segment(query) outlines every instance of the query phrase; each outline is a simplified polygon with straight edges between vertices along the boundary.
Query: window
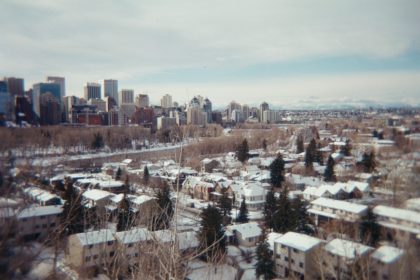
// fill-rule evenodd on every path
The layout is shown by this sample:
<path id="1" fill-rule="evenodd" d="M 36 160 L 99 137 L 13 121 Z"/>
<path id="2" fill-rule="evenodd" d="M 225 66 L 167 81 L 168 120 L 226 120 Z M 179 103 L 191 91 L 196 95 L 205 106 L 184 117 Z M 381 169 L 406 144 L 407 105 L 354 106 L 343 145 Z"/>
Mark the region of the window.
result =
<path id="1" fill-rule="evenodd" d="M 94 245 L 89 245 L 89 249 L 92 249 Z"/>
<path id="2" fill-rule="evenodd" d="M 94 260 L 98 259 L 99 256 L 98 255 L 94 255 L 93 258 Z"/>
<path id="3" fill-rule="evenodd" d="M 27 218 L 23 218 L 22 221 L 25 222 L 27 221 Z"/>
<path id="4" fill-rule="evenodd" d="M 285 261 L 288 261 L 288 257 L 286 255 L 284 258 Z"/>
<path id="5" fill-rule="evenodd" d="M 111 257 L 113 257 L 115 254 L 114 250 L 113 252 L 112 250 L 109 255 Z"/>
<path id="6" fill-rule="evenodd" d="M 56 223 L 52 223 L 51 222 L 50 227 L 55 227 L 56 225 Z"/>
<path id="7" fill-rule="evenodd" d="M 109 241 L 106 243 L 110 246 L 113 245 L 113 241 Z"/>
<path id="8" fill-rule="evenodd" d="M 128 246 L 129 247 L 133 247 L 133 243 L 129 243 Z"/>
<path id="9" fill-rule="evenodd" d="M 286 248 L 285 245 L 281 245 L 281 248 L 284 249 Z"/>
<path id="10" fill-rule="evenodd" d="M 292 265 L 293 264 L 295 263 L 295 262 L 293 258 L 291 260 Z"/>
<path id="11" fill-rule="evenodd" d="M 303 263 L 301 262 L 299 262 L 299 267 L 302 268 L 303 268 Z"/>
<path id="12" fill-rule="evenodd" d="M 38 229 L 41 227 L 38 225 L 36 225 L 35 228 Z"/>
<path id="13" fill-rule="evenodd" d="M 39 217 L 42 219 L 43 219 L 47 218 L 44 216 Z"/>
<path id="14" fill-rule="evenodd" d="M 90 262 L 91 261 L 91 257 L 90 256 L 86 256 L 85 258 L 85 262 Z"/>
<path id="15" fill-rule="evenodd" d="M 294 253 L 298 253 L 298 250 L 294 248 L 293 251 Z"/>
<path id="16" fill-rule="evenodd" d="M 134 256 L 137 257 L 140 255 L 137 253 L 136 252 Z"/>
<path id="17" fill-rule="evenodd" d="M 43 224 L 42 227 L 43 228 L 47 228 L 47 224 Z"/>

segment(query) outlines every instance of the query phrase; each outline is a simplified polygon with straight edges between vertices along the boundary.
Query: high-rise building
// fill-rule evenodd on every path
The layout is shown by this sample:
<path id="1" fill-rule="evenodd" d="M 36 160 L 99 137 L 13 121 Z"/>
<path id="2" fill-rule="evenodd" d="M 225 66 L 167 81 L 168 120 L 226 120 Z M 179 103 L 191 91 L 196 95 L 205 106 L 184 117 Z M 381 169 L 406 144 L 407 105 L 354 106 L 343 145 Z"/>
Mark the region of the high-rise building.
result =
<path id="1" fill-rule="evenodd" d="M 66 94 L 65 93 L 65 79 L 64 77 L 52 76 L 47 76 L 47 82 L 59 84 L 60 86 L 60 103 L 62 103 L 62 100 Z"/>
<path id="2" fill-rule="evenodd" d="M 4 81 L 0 81 L 0 115 L 3 115 L 6 120 L 10 120 L 12 118 L 13 108 L 12 109 L 13 105 L 12 99 L 13 100 L 7 89 L 7 83 Z"/>
<path id="3" fill-rule="evenodd" d="M 118 96 L 118 80 L 108 79 L 104 79 L 106 80 L 101 80 L 100 83 L 102 87 L 104 93 L 104 97 L 112 97 L 117 103 L 119 106 L 118 101 L 119 101 Z"/>
<path id="4" fill-rule="evenodd" d="M 173 105 L 172 100 L 172 96 L 168 94 L 164 95 L 161 99 L 161 107 L 164 108 L 171 108 Z"/>
<path id="5" fill-rule="evenodd" d="M 147 107 L 149 106 L 149 96 L 146 94 L 140 94 L 136 96 L 136 100 L 135 102 L 136 106 L 140 108 Z"/>
<path id="6" fill-rule="evenodd" d="M 119 106 L 121 106 L 123 104 L 134 104 L 134 90 L 130 89 L 122 89 L 119 94 Z"/>
<path id="7" fill-rule="evenodd" d="M 187 110 L 187 124 L 199 125 L 204 126 L 202 125 L 206 125 L 207 121 L 207 114 L 200 109 L 202 108 L 196 107 L 189 107 Z"/>
<path id="8" fill-rule="evenodd" d="M 47 83 L 43 82 L 45 83 L 38 83 L 33 85 L 33 93 L 32 98 L 33 110 L 35 114 L 39 117 L 41 117 L 40 99 L 42 95 L 49 93 L 51 93 L 54 98 L 55 98 L 57 102 L 61 107 L 61 99 L 60 84 L 54 83 Z M 48 100 L 50 99 L 45 99 Z"/>
<path id="9" fill-rule="evenodd" d="M 113 97 L 109 96 L 107 96 L 103 99 L 105 99 L 106 107 L 106 111 L 108 112 L 115 108 L 116 107 L 118 107 L 118 105 L 116 101 Z"/>
<path id="10" fill-rule="evenodd" d="M 269 106 L 268 103 L 264 102 L 260 105 L 260 117 L 259 115 L 260 122 L 263 122 L 263 115 L 264 111 L 269 110 Z"/>
<path id="11" fill-rule="evenodd" d="M 211 101 L 207 98 L 205 98 L 203 102 L 203 111 L 206 113 L 207 117 L 207 121 L 208 123 L 212 123 L 212 105 Z"/>
<path id="12" fill-rule="evenodd" d="M 66 122 L 71 122 L 71 114 L 70 116 L 71 110 L 73 105 L 75 105 L 79 104 L 78 100 L 79 98 L 75 96 L 66 96 L 63 98 L 64 110 L 64 118 Z"/>
<path id="13" fill-rule="evenodd" d="M 165 130 L 169 129 L 174 126 L 177 125 L 176 118 L 174 117 L 169 117 L 161 116 L 157 118 L 157 129 L 160 130 Z"/>
<path id="14" fill-rule="evenodd" d="M 244 120 L 247 120 L 250 115 L 250 107 L 248 105 L 244 104 L 242 107 L 243 116 Z"/>
<path id="15" fill-rule="evenodd" d="M 228 105 L 227 112 L 227 120 L 231 120 L 231 118 L 233 110 L 242 110 L 242 108 L 240 104 L 234 101 L 233 101 Z"/>
<path id="16" fill-rule="evenodd" d="M 243 122 L 243 114 L 241 110 L 238 110 L 236 109 L 232 111 L 231 120 L 236 123 L 239 123 Z"/>
<path id="17" fill-rule="evenodd" d="M 7 90 L 10 94 L 12 97 L 19 96 L 24 96 L 24 79 L 20 78 L 10 77 L 5 77 L 4 80 L 6 82 L 8 90 Z"/>
<path id="18" fill-rule="evenodd" d="M 56 96 L 51 92 L 45 92 L 47 93 L 42 93 L 40 97 L 40 124 L 43 125 L 56 125 L 60 123 L 61 121 L 61 105 L 58 101 Z"/>
<path id="19" fill-rule="evenodd" d="M 84 98 L 87 100 L 94 98 L 101 98 L 101 86 L 99 83 L 89 82 L 84 86 Z"/>
<path id="20" fill-rule="evenodd" d="M 102 100 L 103 99 L 91 98 L 93 99 L 89 99 L 87 103 L 88 105 L 92 105 L 96 106 L 98 112 L 106 112 L 106 101 Z"/>

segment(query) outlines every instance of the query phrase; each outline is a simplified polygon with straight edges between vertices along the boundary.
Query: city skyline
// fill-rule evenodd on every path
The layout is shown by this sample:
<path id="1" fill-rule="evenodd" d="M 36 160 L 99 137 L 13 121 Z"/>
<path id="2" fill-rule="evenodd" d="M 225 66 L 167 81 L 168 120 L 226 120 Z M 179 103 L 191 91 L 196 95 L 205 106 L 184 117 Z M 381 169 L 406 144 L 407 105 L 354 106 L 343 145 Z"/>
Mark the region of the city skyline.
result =
<path id="1" fill-rule="evenodd" d="M 3 1 L 0 5 L 0 30 L 3 34 L 0 54 L 2 75 L 23 77 L 26 89 L 52 75 L 66 77 L 66 95 L 83 96 L 83 85 L 87 82 L 97 82 L 104 79 L 117 79 L 121 88 L 134 89 L 135 94 L 148 93 L 152 104 L 158 104 L 162 95 L 169 94 L 180 103 L 188 102 L 195 95 L 208 96 L 217 107 L 223 107 L 232 99 L 244 104 L 258 104 L 265 101 L 278 106 L 320 103 L 346 104 L 372 101 L 416 105 L 420 105 L 420 31 L 416 27 L 420 25 L 420 4 L 416 1 L 384 1 L 340 3 L 325 1 L 319 2 L 269 1 L 262 4 L 250 1 L 241 2 L 241 9 L 232 3 L 219 2 L 203 3 L 180 1 L 163 5 L 148 1 L 134 2 L 126 1 L 116 4 L 93 1 L 76 3 L 68 1 L 39 1 L 32 3 L 21 1 Z"/>

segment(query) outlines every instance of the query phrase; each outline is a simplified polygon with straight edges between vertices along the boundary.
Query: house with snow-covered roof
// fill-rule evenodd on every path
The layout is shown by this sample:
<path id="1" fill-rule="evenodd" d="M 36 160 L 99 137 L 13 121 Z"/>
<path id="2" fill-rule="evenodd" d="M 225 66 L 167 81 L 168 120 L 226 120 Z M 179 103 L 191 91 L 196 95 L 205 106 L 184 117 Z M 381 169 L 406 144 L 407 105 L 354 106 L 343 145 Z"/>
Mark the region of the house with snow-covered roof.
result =
<path id="1" fill-rule="evenodd" d="M 250 222 L 246 223 L 226 226 L 227 229 L 225 234 L 228 239 L 229 243 L 248 247 L 255 246 L 259 240 L 262 230 L 256 222 Z"/>
<path id="2" fill-rule="evenodd" d="M 34 186 L 31 186 L 24 189 L 23 190 L 24 195 L 31 200 L 42 206 L 53 205 L 58 205 L 62 204 L 61 199 L 60 197 L 55 194 L 53 194 L 48 191 Z"/>
<path id="3" fill-rule="evenodd" d="M 318 259 L 323 241 L 317 238 L 300 233 L 292 232 L 287 232 L 287 233 L 279 237 L 274 240 L 274 248 L 273 255 L 275 263 L 275 270 L 278 276 L 285 278 L 290 277 L 305 278 L 310 279 L 315 278 L 317 270 Z"/>
<path id="4" fill-rule="evenodd" d="M 243 184 L 239 189 L 234 192 L 235 194 L 235 199 L 234 203 L 237 207 L 241 207 L 239 206 L 244 198 L 249 211 L 250 210 L 254 211 L 256 210 L 260 210 L 264 207 L 265 201 L 265 197 L 267 192 L 265 188 L 264 189 L 261 185 L 254 183 L 249 183 L 247 184 Z"/>

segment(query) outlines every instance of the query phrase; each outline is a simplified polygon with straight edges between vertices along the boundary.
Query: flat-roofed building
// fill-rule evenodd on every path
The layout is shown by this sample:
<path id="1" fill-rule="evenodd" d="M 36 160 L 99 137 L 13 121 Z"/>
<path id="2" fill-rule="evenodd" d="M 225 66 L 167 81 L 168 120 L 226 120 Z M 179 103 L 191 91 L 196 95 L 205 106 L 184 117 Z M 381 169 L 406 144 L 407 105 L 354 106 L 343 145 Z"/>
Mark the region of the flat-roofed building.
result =
<path id="1" fill-rule="evenodd" d="M 385 245 L 380 247 L 373 252 L 371 256 L 371 262 L 372 266 L 371 273 L 371 279 L 376 280 L 381 280 L 385 279 L 389 280 L 408 279 L 406 276 L 407 269 L 402 262 L 403 262 L 404 250 L 390 246 Z"/>
<path id="2" fill-rule="evenodd" d="M 287 232 L 287 233 L 275 239 L 274 244 L 274 249 L 273 254 L 276 265 L 275 268 L 277 275 L 281 277 L 296 277 L 302 279 L 315 279 L 318 274 L 318 267 L 320 259 L 321 247 L 323 244 L 323 240 L 303 234 L 294 232 Z"/>
<path id="3" fill-rule="evenodd" d="M 25 239 L 29 240 L 36 239 L 43 239 L 47 237 L 55 231 L 60 223 L 61 216 L 62 210 L 63 212 L 62 206 L 52 205 L 54 206 L 43 206 L 29 207 L 22 210 L 17 216 L 17 234 Z"/>

